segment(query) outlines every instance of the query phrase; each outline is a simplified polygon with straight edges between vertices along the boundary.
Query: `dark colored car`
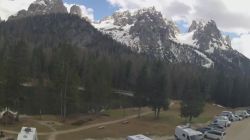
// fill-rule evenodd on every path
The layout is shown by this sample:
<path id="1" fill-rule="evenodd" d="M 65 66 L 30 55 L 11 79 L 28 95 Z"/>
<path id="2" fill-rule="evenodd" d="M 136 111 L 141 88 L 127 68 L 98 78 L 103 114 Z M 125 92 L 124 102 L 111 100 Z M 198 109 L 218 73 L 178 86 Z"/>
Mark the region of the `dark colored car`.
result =
<path id="1" fill-rule="evenodd" d="M 248 109 L 246 110 L 249 115 L 250 113 L 250 109 Z"/>
<path id="2" fill-rule="evenodd" d="M 209 127 L 209 128 L 220 131 L 224 132 L 226 129 L 225 127 L 219 125 L 213 124 L 211 124 L 207 126 Z"/>
<path id="3" fill-rule="evenodd" d="M 210 127 L 205 127 L 196 129 L 198 131 L 204 134 L 206 131 L 212 130 L 212 128 Z"/>

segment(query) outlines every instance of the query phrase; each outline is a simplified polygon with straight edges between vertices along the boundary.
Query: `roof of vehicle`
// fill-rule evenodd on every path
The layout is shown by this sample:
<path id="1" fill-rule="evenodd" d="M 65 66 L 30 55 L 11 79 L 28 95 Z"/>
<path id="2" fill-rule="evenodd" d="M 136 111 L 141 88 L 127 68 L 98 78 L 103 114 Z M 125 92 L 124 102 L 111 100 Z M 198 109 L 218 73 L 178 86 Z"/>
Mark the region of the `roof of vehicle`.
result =
<path id="1" fill-rule="evenodd" d="M 225 127 L 218 124 L 209 124 L 208 127 L 216 127 L 225 128 Z"/>
<path id="2" fill-rule="evenodd" d="M 246 110 L 236 110 L 238 111 L 234 111 L 237 112 L 246 112 Z"/>
<path id="3" fill-rule="evenodd" d="M 201 135 L 202 133 L 198 131 L 194 130 L 189 127 L 180 126 L 176 126 L 181 129 L 187 133 L 188 133 L 189 136 L 197 135 Z"/>
<path id="4" fill-rule="evenodd" d="M 16 140 L 34 140 L 34 139 L 36 136 L 36 128 L 24 127 L 22 127 L 21 131 L 18 135 L 18 139 Z"/>
<path id="5" fill-rule="evenodd" d="M 230 111 L 222 111 L 222 113 L 233 113 Z"/>
<path id="6" fill-rule="evenodd" d="M 226 116 L 216 116 L 214 120 L 219 120 L 228 121 L 228 117 Z"/>
<path id="7" fill-rule="evenodd" d="M 128 138 L 135 140 L 153 140 L 143 135 L 139 134 L 139 135 L 128 136 Z"/>
<path id="8" fill-rule="evenodd" d="M 225 133 L 225 132 L 213 129 L 211 130 L 205 131 L 208 133 L 214 132 L 219 133 Z"/>

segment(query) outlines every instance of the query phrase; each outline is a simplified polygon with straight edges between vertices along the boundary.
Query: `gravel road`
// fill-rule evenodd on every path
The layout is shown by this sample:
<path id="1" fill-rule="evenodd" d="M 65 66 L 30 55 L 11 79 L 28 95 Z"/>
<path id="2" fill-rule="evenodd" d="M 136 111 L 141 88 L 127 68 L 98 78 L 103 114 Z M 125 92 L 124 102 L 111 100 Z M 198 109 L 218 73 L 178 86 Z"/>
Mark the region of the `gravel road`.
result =
<path id="1" fill-rule="evenodd" d="M 246 118 L 248 119 L 245 119 L 241 121 L 237 122 L 233 122 L 231 126 L 231 127 L 228 128 L 226 132 L 226 136 L 225 136 L 224 140 L 250 140 L 250 118 Z"/>

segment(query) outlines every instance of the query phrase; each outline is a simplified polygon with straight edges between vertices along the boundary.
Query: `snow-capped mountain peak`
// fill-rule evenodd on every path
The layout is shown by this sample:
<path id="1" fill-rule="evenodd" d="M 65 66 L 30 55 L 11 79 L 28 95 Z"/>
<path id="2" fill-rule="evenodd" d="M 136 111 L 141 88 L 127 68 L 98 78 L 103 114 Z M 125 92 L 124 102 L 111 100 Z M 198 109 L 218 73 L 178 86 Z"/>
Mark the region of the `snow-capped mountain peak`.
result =
<path id="1" fill-rule="evenodd" d="M 211 20 L 207 22 L 200 22 L 198 23 L 194 21 L 193 22 L 190 27 L 189 30 L 190 31 L 194 31 L 193 38 L 193 40 L 196 40 L 194 45 L 197 45 L 201 50 L 211 50 L 211 46 L 213 48 L 226 50 L 227 49 L 231 48 L 221 33 L 221 32 L 218 28 L 214 20 Z M 212 51 L 208 51 L 210 52 Z"/>
<path id="2" fill-rule="evenodd" d="M 173 63 L 190 63 L 202 66 L 208 68 L 215 67 L 216 65 L 222 67 L 235 67 L 235 65 L 241 65 L 241 61 L 245 61 L 245 57 L 236 51 L 231 48 L 231 42 L 229 37 L 224 37 L 213 20 L 207 21 L 193 21 L 187 33 L 180 33 L 178 28 L 174 22 L 163 17 L 163 15 L 153 7 L 151 8 L 146 8 L 138 10 L 128 11 L 122 11 L 114 13 L 113 15 L 105 18 L 97 23 L 93 23 L 94 26 L 102 32 L 109 35 L 114 39 L 126 45 L 136 52 L 146 54 L 152 57 L 160 58 Z"/>
<path id="3" fill-rule="evenodd" d="M 9 19 L 16 19 L 25 17 L 30 16 L 41 15 L 55 13 L 67 13 L 67 10 L 65 6 L 64 5 L 62 0 L 36 0 L 35 2 L 31 3 L 27 11 L 26 10 L 22 10 L 17 13 L 17 15 L 9 17 Z"/>
<path id="4" fill-rule="evenodd" d="M 144 40 L 143 43 L 150 42 L 153 40 L 158 40 L 154 42 L 158 45 L 160 45 L 163 40 L 176 38 L 176 33 L 180 32 L 179 31 L 176 25 L 171 21 L 163 18 L 162 14 L 153 7 L 149 7 L 151 8 L 146 8 L 138 10 L 117 12 L 112 15 L 113 16 L 107 17 L 105 18 L 98 23 L 97 23 L 92 24 L 97 28 L 101 30 L 103 32 L 110 35 L 117 40 L 129 46 L 138 51 L 140 51 L 144 52 L 142 48 L 138 48 L 139 44 L 143 42 L 139 41 L 140 40 Z M 156 32 L 152 34 L 151 30 L 155 30 Z M 143 46 L 148 46 L 149 44 L 148 43 Z M 147 40 L 151 38 L 151 41 Z M 151 47 L 154 46 L 153 44 Z M 147 36 L 148 38 L 145 37 Z"/>

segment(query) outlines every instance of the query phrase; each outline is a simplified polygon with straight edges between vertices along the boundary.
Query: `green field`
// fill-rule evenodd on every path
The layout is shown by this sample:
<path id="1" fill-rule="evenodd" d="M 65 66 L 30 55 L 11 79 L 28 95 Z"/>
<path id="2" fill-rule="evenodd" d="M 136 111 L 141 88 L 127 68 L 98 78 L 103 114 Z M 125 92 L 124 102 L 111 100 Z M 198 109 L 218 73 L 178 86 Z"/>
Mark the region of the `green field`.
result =
<path id="1" fill-rule="evenodd" d="M 173 102 L 169 110 L 161 112 L 159 120 L 154 119 L 153 112 L 151 114 L 143 116 L 140 119 L 136 118 L 128 120 L 128 124 L 117 123 L 108 125 L 106 125 L 104 129 L 98 129 L 98 127 L 95 127 L 88 129 L 75 132 L 57 135 L 57 140 L 70 140 L 68 139 L 80 140 L 88 138 L 102 139 L 107 137 L 118 138 L 123 138 L 128 135 L 139 134 L 151 135 L 160 136 L 169 136 L 173 135 L 175 126 L 181 124 L 185 124 L 185 119 L 180 117 L 180 105 L 179 101 L 173 101 Z M 137 114 L 138 112 L 136 108 L 129 108 L 127 109 L 120 109 L 108 110 L 102 113 L 103 115 L 74 116 L 69 117 L 69 118 L 62 122 L 60 118 L 56 116 L 48 115 L 43 115 L 41 120 L 40 116 L 33 116 L 28 118 L 22 119 L 17 124 L 9 126 L 0 126 L 0 130 L 8 130 L 19 131 L 22 126 L 36 127 L 39 133 L 44 133 L 56 131 L 67 130 L 78 128 L 83 126 L 120 119 L 125 117 Z M 197 118 L 193 118 L 193 126 L 197 126 L 206 123 L 211 120 L 214 116 L 224 110 L 226 110 L 222 108 L 211 104 L 206 104 L 203 113 Z M 79 125 L 73 125 L 71 124 L 87 118 L 91 118 L 92 120 Z M 48 139 L 48 135 L 43 134 L 39 136 L 39 140 L 44 140 Z M 143 108 L 141 112 L 148 112 L 152 110 L 149 108 Z"/>

